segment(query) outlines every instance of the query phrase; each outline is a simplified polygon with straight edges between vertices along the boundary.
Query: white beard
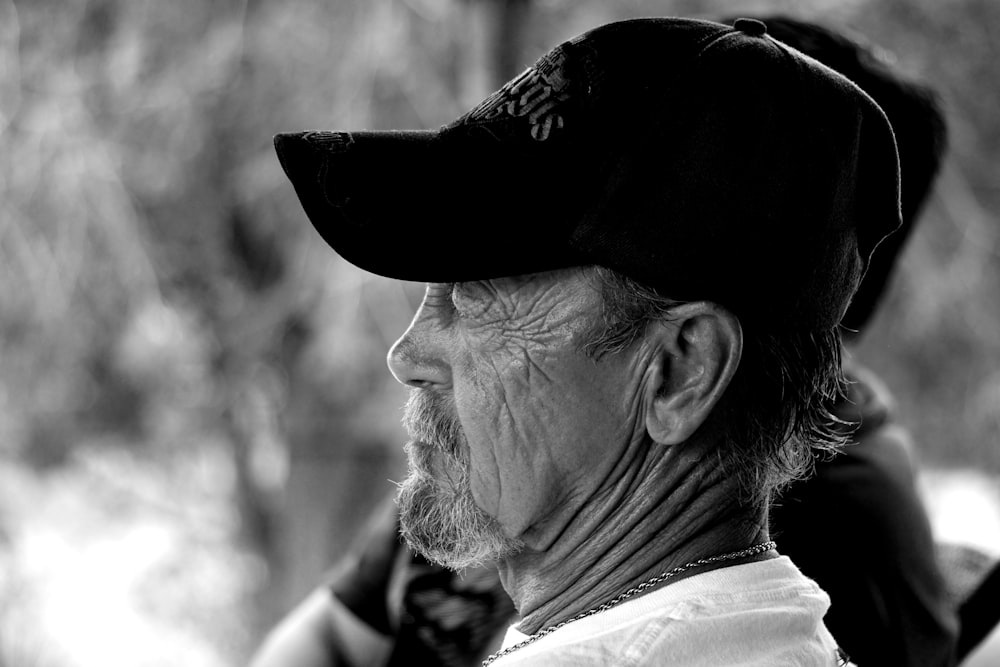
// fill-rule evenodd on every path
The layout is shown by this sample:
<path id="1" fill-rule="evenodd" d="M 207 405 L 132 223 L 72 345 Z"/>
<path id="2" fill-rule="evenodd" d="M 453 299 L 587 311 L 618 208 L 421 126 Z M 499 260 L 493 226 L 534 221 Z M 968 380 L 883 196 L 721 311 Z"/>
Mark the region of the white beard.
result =
<path id="1" fill-rule="evenodd" d="M 447 413 L 436 396 L 425 390 L 413 390 L 409 396 L 402 421 L 413 440 L 405 445 L 409 466 L 409 475 L 399 488 L 396 499 L 400 512 L 401 533 L 410 547 L 428 559 L 455 570 L 479 566 L 506 558 L 521 550 L 524 543 L 504 535 L 497 521 L 476 505 L 471 488 L 470 467 L 467 441 L 459 423 Z M 432 474 L 432 459 L 440 456 L 445 473 L 440 480 Z"/>

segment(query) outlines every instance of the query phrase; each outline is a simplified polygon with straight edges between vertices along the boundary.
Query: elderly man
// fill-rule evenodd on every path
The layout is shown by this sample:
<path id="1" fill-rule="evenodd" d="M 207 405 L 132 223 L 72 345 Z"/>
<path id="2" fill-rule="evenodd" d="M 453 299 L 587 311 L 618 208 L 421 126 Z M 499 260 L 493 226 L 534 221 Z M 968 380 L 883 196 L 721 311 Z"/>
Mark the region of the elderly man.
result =
<path id="1" fill-rule="evenodd" d="M 414 550 L 456 569 L 494 561 L 522 619 L 487 664 L 835 665 L 837 646 L 822 622 L 829 598 L 769 542 L 766 516 L 771 492 L 807 467 L 813 450 L 837 444 L 843 437 L 825 406 L 843 390 L 837 327 L 876 244 L 899 223 L 897 156 L 891 130 L 879 106 L 847 79 L 768 37 L 763 23 L 744 19 L 730 26 L 686 19 L 642 19 L 605 25 L 562 44 L 463 117 L 436 132 L 312 132 L 276 137 L 278 154 L 311 221 L 326 241 L 346 259 L 377 274 L 429 283 L 422 306 L 388 357 L 393 375 L 412 388 L 405 415 L 410 472 L 398 495 L 402 532 Z"/>

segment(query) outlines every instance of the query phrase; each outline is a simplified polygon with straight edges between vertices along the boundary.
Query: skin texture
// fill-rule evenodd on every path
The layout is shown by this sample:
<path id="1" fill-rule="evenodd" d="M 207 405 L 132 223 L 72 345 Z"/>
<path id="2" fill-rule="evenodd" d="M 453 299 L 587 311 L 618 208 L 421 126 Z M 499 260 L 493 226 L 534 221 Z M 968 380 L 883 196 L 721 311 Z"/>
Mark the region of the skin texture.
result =
<path id="1" fill-rule="evenodd" d="M 721 476 L 713 450 L 719 445 L 710 417 L 739 363 L 743 336 L 737 318 L 712 303 L 698 302 L 680 305 L 669 319 L 649 324 L 640 339 L 624 351 L 594 359 L 583 350 L 599 325 L 602 300 L 588 269 L 581 268 L 469 283 L 430 285 L 410 327 L 389 353 L 389 366 L 398 380 L 418 391 L 434 392 L 453 412 L 464 433 L 468 449 L 472 496 L 476 505 L 495 520 L 506 537 L 524 542 L 521 551 L 499 563 L 503 582 L 522 615 L 521 630 L 530 633 L 598 605 L 639 582 L 691 560 L 740 549 L 767 538 L 763 507 L 739 506 L 734 482 Z M 451 477 L 446 470 L 432 467 L 443 484 Z"/>
<path id="2" fill-rule="evenodd" d="M 391 366 L 400 378 L 409 376 L 403 357 L 417 361 L 413 368 L 437 391 L 449 394 L 471 447 L 472 489 L 477 505 L 499 520 L 507 536 L 520 536 L 530 530 L 534 548 L 545 548 L 554 538 L 546 528 L 552 509 L 580 502 L 582 496 L 589 495 L 627 443 L 636 426 L 634 405 L 637 385 L 623 389 L 632 373 L 623 363 L 596 365 L 579 350 L 592 322 L 584 313 L 597 307 L 597 294 L 583 281 L 508 279 L 473 283 L 428 285 L 425 301 L 409 330 L 391 351 Z M 581 439 L 579 423 L 588 424 L 589 436 Z M 601 466 L 596 470 L 586 468 L 588 464 Z"/>
<path id="3" fill-rule="evenodd" d="M 478 506 L 471 490 L 470 449 L 461 426 L 449 405 L 443 401 L 441 393 L 413 390 L 407 402 L 403 422 L 411 439 L 405 446 L 410 472 L 396 495 L 401 533 L 410 547 L 425 557 L 455 570 L 491 564 L 520 550 L 522 545 L 519 541 L 506 537 L 498 522 Z"/>

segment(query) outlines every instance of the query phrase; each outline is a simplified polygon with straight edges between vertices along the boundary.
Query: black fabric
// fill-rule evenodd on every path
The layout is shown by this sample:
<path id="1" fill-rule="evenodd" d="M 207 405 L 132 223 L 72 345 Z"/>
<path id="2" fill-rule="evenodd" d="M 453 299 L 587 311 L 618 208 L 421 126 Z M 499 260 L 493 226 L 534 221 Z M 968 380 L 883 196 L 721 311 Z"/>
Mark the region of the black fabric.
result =
<path id="1" fill-rule="evenodd" d="M 777 502 L 771 511 L 771 531 L 780 551 L 790 558 L 831 596 L 832 605 L 824 621 L 837 641 L 859 667 L 888 665 L 934 667 L 952 665 L 958 624 L 938 568 L 928 517 L 917 493 L 905 432 L 893 422 L 890 410 L 871 376 L 854 370 L 850 401 L 838 406 L 839 417 L 860 425 L 852 442 L 837 458 L 818 463 L 815 476 L 792 485 Z"/>
<path id="2" fill-rule="evenodd" d="M 576 195 L 594 180 L 579 167 L 586 164 L 574 151 L 557 152 L 548 141 L 544 150 L 526 156 L 517 144 L 496 142 L 484 128 L 470 127 L 443 134 L 428 132 L 401 132 L 310 133 L 276 138 L 280 158 L 298 193 L 304 209 L 325 241 L 348 261 L 378 275 L 421 282 L 453 282 L 478 279 L 488 276 L 517 275 L 588 263 L 565 244 L 569 223 L 579 216 L 583 203 Z M 507 187 L 515 174 L 519 190 Z"/>
<path id="3" fill-rule="evenodd" d="M 389 595 L 392 588 L 392 578 L 397 560 L 406 548 L 399 536 L 394 502 L 387 502 L 373 517 L 361 539 L 345 562 L 335 569 L 328 579 L 329 590 L 359 619 L 378 633 L 389 636 L 394 635 L 398 629 L 398 614 L 389 612 Z"/>
<path id="4" fill-rule="evenodd" d="M 676 299 L 717 301 L 745 319 L 822 330 L 837 325 L 875 246 L 899 224 L 898 167 L 893 133 L 880 107 L 846 78 L 761 33 L 757 23 L 745 32 L 714 22 L 664 18 L 629 20 L 601 26 L 559 46 L 467 114 L 437 132 L 309 132 L 277 135 L 275 148 L 310 220 L 326 241 L 347 260 L 374 273 L 405 280 L 451 282 L 492 278 L 585 264 L 607 265 Z"/>
<path id="5" fill-rule="evenodd" d="M 957 645 L 956 654 L 958 660 L 964 659 L 1000 625 L 1000 563 L 995 563 L 986 575 L 959 608 L 960 632 Z"/>
<path id="6" fill-rule="evenodd" d="M 494 650 L 499 648 L 498 637 L 512 622 L 515 612 L 512 602 L 501 586 L 496 567 L 470 569 L 460 575 L 415 555 L 407 574 L 409 578 L 403 597 L 401 623 L 388 665 L 392 667 L 420 664 L 465 667 L 478 664 L 488 651 L 491 642 L 495 642 Z"/>
<path id="7" fill-rule="evenodd" d="M 939 170 L 947 144 L 947 129 L 938 96 L 931 88 L 890 66 L 881 56 L 882 51 L 857 34 L 838 32 L 824 26 L 782 15 L 760 16 L 771 36 L 831 67 L 851 80 L 874 99 L 887 115 L 895 134 L 900 164 L 901 227 L 881 244 L 873 255 L 864 279 L 853 299 L 842 323 L 849 331 L 862 331 L 873 315 L 883 296 L 897 260 L 913 230 Z"/>
<path id="8" fill-rule="evenodd" d="M 387 666 L 394 667 L 408 665 L 438 665 L 446 667 L 468 667 L 478 664 L 488 652 L 499 647 L 498 637 L 513 621 L 515 610 L 510 599 L 502 587 L 495 567 L 471 568 L 460 575 L 433 563 L 410 551 L 401 541 L 398 530 L 398 516 L 394 504 L 390 503 L 374 516 L 356 554 L 330 577 L 329 590 L 361 620 L 379 633 L 393 638 L 393 646 Z M 402 557 L 406 561 L 401 567 L 396 567 Z"/>

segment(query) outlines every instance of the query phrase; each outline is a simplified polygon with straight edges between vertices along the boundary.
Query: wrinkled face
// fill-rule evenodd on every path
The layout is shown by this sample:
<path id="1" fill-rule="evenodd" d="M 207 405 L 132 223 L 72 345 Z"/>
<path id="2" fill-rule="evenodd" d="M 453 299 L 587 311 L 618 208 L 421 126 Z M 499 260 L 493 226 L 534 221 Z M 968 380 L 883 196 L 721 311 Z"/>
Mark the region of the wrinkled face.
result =
<path id="1" fill-rule="evenodd" d="M 640 414 L 641 374 L 636 354 L 621 353 L 595 360 L 582 349 L 596 331 L 601 311 L 601 296 L 584 268 L 492 280 L 454 284 L 429 284 L 423 302 L 410 327 L 389 353 L 389 365 L 397 379 L 413 388 L 404 423 L 413 439 L 407 446 L 411 472 L 399 494 L 402 528 L 414 548 L 455 568 L 507 556 L 523 545 L 540 546 L 541 535 L 557 531 L 587 499 L 599 492 L 630 442 L 643 430 Z"/>

